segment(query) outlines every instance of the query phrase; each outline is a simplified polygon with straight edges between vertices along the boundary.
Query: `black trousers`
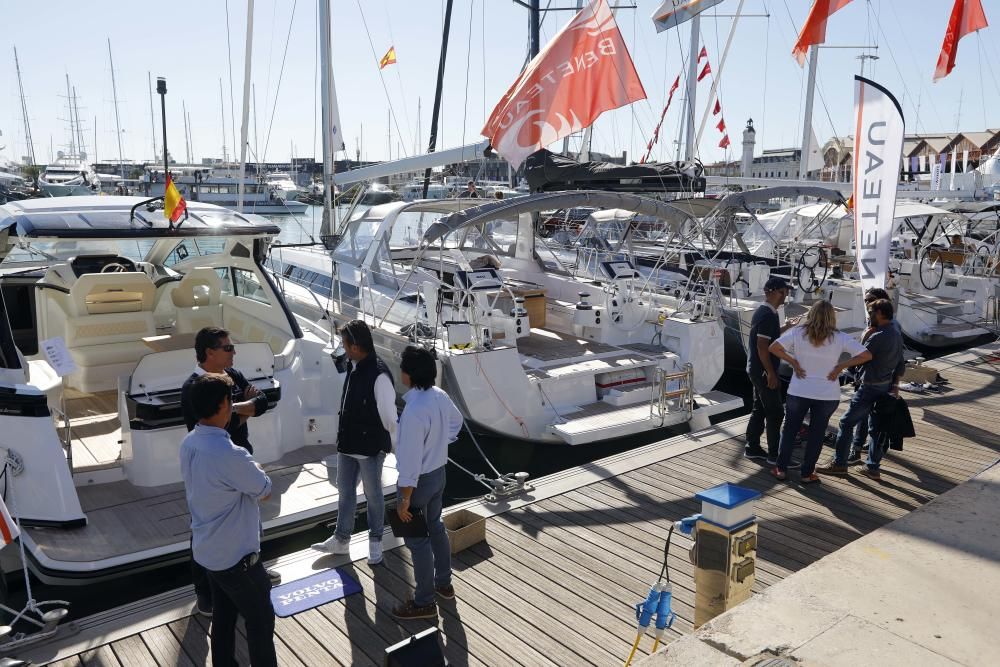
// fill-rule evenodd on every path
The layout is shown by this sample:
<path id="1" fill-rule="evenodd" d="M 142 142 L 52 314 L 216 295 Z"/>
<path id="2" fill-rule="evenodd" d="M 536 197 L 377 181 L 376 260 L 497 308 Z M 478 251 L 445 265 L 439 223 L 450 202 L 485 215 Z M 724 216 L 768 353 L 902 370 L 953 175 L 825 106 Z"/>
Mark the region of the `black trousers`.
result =
<path id="1" fill-rule="evenodd" d="M 235 657 L 235 642 L 237 617 L 242 615 L 245 621 L 248 651 L 252 667 L 276 667 L 277 663 L 273 637 L 275 624 L 275 617 L 270 598 L 271 583 L 262 563 L 255 554 L 243 559 L 233 567 L 222 571 L 204 570 L 211 587 L 213 599 L 213 614 L 211 628 L 211 648 L 213 665 L 220 667 L 239 667 Z"/>
<path id="2" fill-rule="evenodd" d="M 778 388 L 774 389 L 768 388 L 766 374 L 759 375 L 751 373 L 749 378 L 753 386 L 753 403 L 751 415 L 747 424 L 746 435 L 746 447 L 760 446 L 761 435 L 766 431 L 768 457 L 775 460 L 779 452 L 779 447 L 784 410 L 780 382 Z"/>

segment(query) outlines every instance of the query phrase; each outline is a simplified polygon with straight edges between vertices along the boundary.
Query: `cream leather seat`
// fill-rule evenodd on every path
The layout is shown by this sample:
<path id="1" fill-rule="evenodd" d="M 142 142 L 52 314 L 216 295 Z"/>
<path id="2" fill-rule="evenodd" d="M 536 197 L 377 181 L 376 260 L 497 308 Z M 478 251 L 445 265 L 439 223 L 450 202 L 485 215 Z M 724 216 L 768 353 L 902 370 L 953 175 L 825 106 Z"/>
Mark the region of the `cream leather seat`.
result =
<path id="1" fill-rule="evenodd" d="M 65 342 L 78 368 L 76 372 L 65 378 L 66 385 L 84 392 L 94 392 L 116 389 L 118 376 L 130 373 L 140 358 L 151 351 L 140 339 L 156 334 L 153 310 L 156 288 L 148 276 L 140 271 L 123 273 L 86 274 L 78 278 L 72 285 L 66 302 L 68 313 L 65 325 Z"/>
<path id="2" fill-rule="evenodd" d="M 222 282 L 215 270 L 211 268 L 200 267 L 189 270 L 170 294 L 176 310 L 176 328 L 179 333 L 195 333 L 206 326 L 222 326 L 222 307 L 221 298 Z"/>

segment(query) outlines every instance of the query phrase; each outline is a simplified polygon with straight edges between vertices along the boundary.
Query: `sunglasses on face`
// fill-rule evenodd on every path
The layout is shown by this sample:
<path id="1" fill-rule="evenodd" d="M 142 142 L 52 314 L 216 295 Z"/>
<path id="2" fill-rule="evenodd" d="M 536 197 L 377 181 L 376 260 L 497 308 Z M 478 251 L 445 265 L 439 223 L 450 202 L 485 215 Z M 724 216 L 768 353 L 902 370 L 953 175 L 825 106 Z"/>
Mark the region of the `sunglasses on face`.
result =
<path id="1" fill-rule="evenodd" d="M 235 348 L 235 344 L 228 344 L 226 345 L 216 346 L 211 349 L 220 349 L 228 353 L 234 352 Z"/>

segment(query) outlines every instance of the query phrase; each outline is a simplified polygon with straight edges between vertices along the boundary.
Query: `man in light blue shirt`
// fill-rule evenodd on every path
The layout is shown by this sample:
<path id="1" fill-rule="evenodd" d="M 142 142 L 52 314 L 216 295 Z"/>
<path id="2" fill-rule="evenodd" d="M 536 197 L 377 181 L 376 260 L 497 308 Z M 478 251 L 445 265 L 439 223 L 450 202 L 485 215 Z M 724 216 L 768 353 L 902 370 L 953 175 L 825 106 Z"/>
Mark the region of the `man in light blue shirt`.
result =
<path id="1" fill-rule="evenodd" d="M 411 389 L 403 396 L 406 405 L 400 417 L 397 445 L 397 512 L 402 521 L 410 522 L 414 511 L 420 511 L 425 517 L 429 534 L 425 537 L 404 537 L 404 543 L 411 550 L 416 585 L 414 598 L 393 609 L 392 614 L 398 619 L 437 618 L 435 593 L 445 599 L 453 599 L 455 595 L 451 581 L 450 546 L 441 515 L 449 444 L 456 439 L 463 423 L 462 416 L 446 393 L 435 386 L 436 366 L 434 356 L 429 350 L 416 346 L 408 346 L 403 353 L 400 366 L 402 383 Z"/>
<path id="2" fill-rule="evenodd" d="M 193 558 L 207 571 L 212 593 L 214 612 L 211 629 L 212 662 L 219 667 L 235 666 L 235 637 L 237 616 L 245 618 L 248 651 L 253 667 L 277 665 L 273 636 L 275 619 L 270 599 L 271 582 L 260 559 L 260 513 L 258 501 L 269 499 L 272 481 L 252 459 L 248 451 L 234 444 L 226 430 L 232 413 L 231 392 L 232 380 L 224 374 L 205 374 L 193 379 L 189 391 L 190 404 L 199 421 L 181 444 L 181 469 L 191 520 Z"/>

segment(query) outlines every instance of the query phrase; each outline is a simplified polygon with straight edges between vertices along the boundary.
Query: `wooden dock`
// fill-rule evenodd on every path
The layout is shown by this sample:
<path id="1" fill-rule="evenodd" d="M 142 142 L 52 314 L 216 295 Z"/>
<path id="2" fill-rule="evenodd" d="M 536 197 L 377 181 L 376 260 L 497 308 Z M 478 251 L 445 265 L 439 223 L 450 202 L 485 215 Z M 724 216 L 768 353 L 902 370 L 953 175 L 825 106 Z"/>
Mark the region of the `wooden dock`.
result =
<path id="1" fill-rule="evenodd" d="M 939 393 L 906 394 L 919 437 L 905 441 L 905 451 L 887 454 L 880 484 L 854 473 L 848 479 L 825 479 L 821 485 L 801 487 L 790 473 L 791 483 L 776 483 L 762 465 L 741 458 L 745 416 L 690 435 L 679 436 L 538 480 L 532 495 L 500 506 L 474 502 L 462 506 L 488 516 L 487 541 L 458 554 L 454 560 L 456 600 L 440 604 L 440 623 L 449 662 L 454 665 L 621 665 L 635 635 L 634 604 L 643 598 L 660 571 L 665 537 L 671 522 L 699 511 L 694 493 L 726 481 L 757 489 L 765 495 L 758 505 L 759 545 L 755 591 L 760 591 L 861 536 L 904 515 L 998 460 L 1000 439 L 991 423 L 1000 410 L 1000 346 L 994 345 L 932 361 L 946 382 Z M 430 626 L 427 621 L 395 622 L 387 611 L 412 592 L 410 558 L 406 548 L 387 550 L 384 566 L 370 568 L 360 556 L 364 545 L 356 541 L 355 561 L 345 566 L 363 585 L 363 593 L 276 622 L 276 644 L 281 665 L 381 665 L 385 647 Z M 206 619 L 190 615 L 194 597 L 189 587 L 79 621 L 80 633 L 61 642 L 24 653 L 31 660 L 66 667 L 85 665 L 210 665 Z M 692 630 L 694 586 L 687 554 L 691 541 L 675 532 L 669 562 L 676 619 L 671 638 Z M 346 561 L 305 551 L 277 561 L 286 582 Z M 640 649 L 648 652 L 653 638 L 645 638 Z"/>

